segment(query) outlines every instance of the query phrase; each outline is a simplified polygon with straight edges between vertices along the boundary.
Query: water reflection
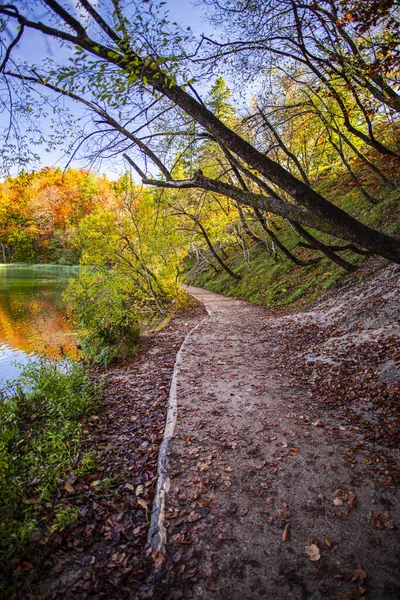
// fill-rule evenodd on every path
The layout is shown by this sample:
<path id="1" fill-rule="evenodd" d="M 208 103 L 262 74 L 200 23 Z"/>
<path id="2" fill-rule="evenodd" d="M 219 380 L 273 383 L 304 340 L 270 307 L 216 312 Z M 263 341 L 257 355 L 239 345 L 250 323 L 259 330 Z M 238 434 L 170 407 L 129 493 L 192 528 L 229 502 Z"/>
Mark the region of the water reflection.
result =
<path id="1" fill-rule="evenodd" d="M 16 361 L 23 363 L 33 356 L 40 354 L 56 359 L 63 356 L 76 357 L 76 340 L 75 335 L 65 317 L 65 306 L 62 298 L 62 294 L 70 278 L 77 274 L 77 267 L 65 267 L 49 265 L 0 265 L 0 386 L 7 380 L 14 379 L 20 370 L 12 363 Z"/>

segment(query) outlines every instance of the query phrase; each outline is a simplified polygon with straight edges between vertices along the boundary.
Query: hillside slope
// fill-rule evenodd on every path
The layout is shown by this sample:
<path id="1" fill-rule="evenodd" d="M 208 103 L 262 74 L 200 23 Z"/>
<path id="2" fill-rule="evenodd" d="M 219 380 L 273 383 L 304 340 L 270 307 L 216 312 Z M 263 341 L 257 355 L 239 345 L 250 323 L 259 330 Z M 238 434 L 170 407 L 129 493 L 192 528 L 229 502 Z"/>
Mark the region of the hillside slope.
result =
<path id="1" fill-rule="evenodd" d="M 279 249 L 276 256 L 271 240 L 267 239 L 260 225 L 249 217 L 248 223 L 255 234 L 269 243 L 270 253 L 245 235 L 242 245 L 235 243 L 219 244 L 219 250 L 229 267 L 240 276 L 240 280 L 234 279 L 216 263 L 210 253 L 204 253 L 202 259 L 196 259 L 194 254 L 187 259 L 184 277 L 186 283 L 203 287 L 233 297 L 244 299 L 266 307 L 275 307 L 290 306 L 298 308 L 317 298 L 326 290 L 333 286 L 346 276 L 346 272 L 340 267 L 323 256 L 319 262 L 305 266 L 298 266 L 283 256 Z M 331 175 L 318 185 L 318 190 L 342 208 L 368 225 L 395 235 L 400 235 L 400 196 L 398 191 L 390 192 L 384 189 L 379 190 L 380 203 L 372 205 L 362 198 L 356 188 L 349 187 L 350 183 L 345 173 L 338 171 L 334 177 Z M 269 225 L 287 249 L 299 259 L 305 261 L 322 255 L 318 252 L 299 246 L 300 238 L 288 223 L 280 221 L 279 226 L 272 217 Z M 339 255 L 355 265 L 360 265 L 368 258 L 346 250 Z M 333 244 L 332 239 L 313 230 L 313 235 L 324 243 Z M 340 245 L 344 242 L 338 239 L 333 242 Z M 365 275 L 356 273 L 356 279 Z"/>

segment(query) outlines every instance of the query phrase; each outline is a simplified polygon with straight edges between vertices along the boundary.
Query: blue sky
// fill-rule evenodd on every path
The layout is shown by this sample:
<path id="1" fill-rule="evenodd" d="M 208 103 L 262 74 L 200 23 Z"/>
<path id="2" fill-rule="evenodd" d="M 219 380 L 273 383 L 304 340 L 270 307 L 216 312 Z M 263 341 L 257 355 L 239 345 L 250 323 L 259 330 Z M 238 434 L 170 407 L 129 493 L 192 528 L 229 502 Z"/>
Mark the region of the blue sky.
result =
<path id="1" fill-rule="evenodd" d="M 171 21 L 175 21 L 184 28 L 190 26 L 195 33 L 199 33 L 203 32 L 210 34 L 211 28 L 204 18 L 204 8 L 201 9 L 189 0 L 166 0 L 165 8 L 168 9 Z M 56 42 L 52 43 L 47 40 L 39 33 L 28 31 L 16 50 L 16 55 L 32 62 L 42 57 L 44 53 L 49 56 L 56 52 L 59 57 L 60 48 Z M 41 158 L 42 166 L 59 166 L 64 167 L 68 159 L 64 151 L 60 148 L 47 154 L 41 147 L 35 149 Z M 105 173 L 112 178 L 116 178 L 122 169 L 119 165 L 113 168 L 111 164 L 104 163 L 99 169 L 99 173 Z M 66 103 L 78 119 L 83 113 L 82 109 L 72 102 L 67 101 Z M 71 166 L 81 167 L 85 165 L 80 161 L 73 161 Z M 6 121 L 5 115 L 0 115 L 0 126 Z M 45 120 L 41 125 L 44 132 L 48 129 Z"/>
<path id="2" fill-rule="evenodd" d="M 187 0 L 167 0 L 166 4 L 170 12 L 172 18 L 181 25 L 191 26 L 193 30 L 199 32 L 210 31 L 210 26 L 205 21 L 203 17 L 204 13 L 204 9 L 196 6 L 191 2 Z"/>

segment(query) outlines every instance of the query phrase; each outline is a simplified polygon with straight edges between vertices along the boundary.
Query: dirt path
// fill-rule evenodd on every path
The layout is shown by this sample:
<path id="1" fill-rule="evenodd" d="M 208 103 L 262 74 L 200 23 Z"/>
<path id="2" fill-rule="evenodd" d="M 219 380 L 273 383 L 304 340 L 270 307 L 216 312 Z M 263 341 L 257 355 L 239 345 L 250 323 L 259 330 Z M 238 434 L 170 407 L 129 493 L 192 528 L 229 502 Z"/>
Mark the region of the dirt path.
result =
<path id="1" fill-rule="evenodd" d="M 371 446 L 358 427 L 351 427 L 313 397 L 309 387 L 300 387 L 279 359 L 283 350 L 283 339 L 274 317 L 262 308 L 191 287 L 189 292 L 203 303 L 211 315 L 191 335 L 182 352 L 177 382 L 178 417 L 169 456 L 168 471 L 171 482 L 165 521 L 168 540 L 161 579 L 154 588 L 148 588 L 148 598 L 189 598 L 241 600 L 263 598 L 325 598 L 343 600 L 354 598 L 392 599 L 400 597 L 398 531 L 399 506 L 392 478 L 386 486 L 377 487 L 370 460 L 363 459 L 364 447 L 371 454 Z"/>

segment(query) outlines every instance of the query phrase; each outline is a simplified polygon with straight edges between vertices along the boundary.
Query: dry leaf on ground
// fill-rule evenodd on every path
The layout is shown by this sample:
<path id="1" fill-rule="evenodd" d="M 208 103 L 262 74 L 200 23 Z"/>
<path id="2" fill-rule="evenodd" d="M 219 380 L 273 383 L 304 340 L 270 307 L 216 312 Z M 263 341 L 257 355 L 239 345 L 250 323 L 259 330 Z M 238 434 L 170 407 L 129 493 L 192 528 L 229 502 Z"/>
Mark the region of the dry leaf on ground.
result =
<path id="1" fill-rule="evenodd" d="M 284 529 L 282 535 L 282 541 L 287 541 L 290 537 L 290 524 L 287 524 Z"/>
<path id="2" fill-rule="evenodd" d="M 305 546 L 305 551 L 311 561 L 315 562 L 320 560 L 321 557 L 320 550 L 316 544 L 313 543 Z"/>

